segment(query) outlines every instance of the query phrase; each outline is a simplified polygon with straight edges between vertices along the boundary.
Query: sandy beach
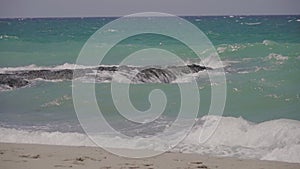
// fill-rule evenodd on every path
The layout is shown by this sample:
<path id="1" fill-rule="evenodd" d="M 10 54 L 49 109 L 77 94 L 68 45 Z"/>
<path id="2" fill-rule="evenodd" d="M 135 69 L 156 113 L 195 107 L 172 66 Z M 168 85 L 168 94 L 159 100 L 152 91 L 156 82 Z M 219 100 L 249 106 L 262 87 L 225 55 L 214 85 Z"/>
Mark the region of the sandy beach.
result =
<path id="1" fill-rule="evenodd" d="M 300 164 L 287 163 L 281 162 L 253 160 L 246 160 L 234 158 L 222 158 L 203 156 L 195 154 L 167 153 L 154 157 L 142 159 L 130 159 L 117 156 L 107 152 L 100 148 L 96 147 L 85 147 L 63 146 L 46 145 L 24 144 L 0 143 L 0 169 L 38 169 L 42 168 L 46 169 L 55 168 L 57 169 L 62 168 L 67 168 L 110 169 L 149 169 L 153 168 L 172 169 L 208 168 L 212 169 L 216 168 L 221 169 L 300 169 Z"/>

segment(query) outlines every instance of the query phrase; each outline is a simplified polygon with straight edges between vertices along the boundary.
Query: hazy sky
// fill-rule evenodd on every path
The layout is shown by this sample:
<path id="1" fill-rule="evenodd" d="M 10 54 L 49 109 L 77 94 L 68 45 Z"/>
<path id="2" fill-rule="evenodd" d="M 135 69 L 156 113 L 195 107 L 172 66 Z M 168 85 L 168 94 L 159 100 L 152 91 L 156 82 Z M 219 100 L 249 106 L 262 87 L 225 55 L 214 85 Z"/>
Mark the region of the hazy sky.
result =
<path id="1" fill-rule="evenodd" d="M 0 0 L 0 17 L 72 17 L 77 16 L 81 17 L 92 16 L 120 16 L 140 12 L 162 12 L 177 15 L 244 15 L 287 14 L 300 14 L 300 0 Z"/>

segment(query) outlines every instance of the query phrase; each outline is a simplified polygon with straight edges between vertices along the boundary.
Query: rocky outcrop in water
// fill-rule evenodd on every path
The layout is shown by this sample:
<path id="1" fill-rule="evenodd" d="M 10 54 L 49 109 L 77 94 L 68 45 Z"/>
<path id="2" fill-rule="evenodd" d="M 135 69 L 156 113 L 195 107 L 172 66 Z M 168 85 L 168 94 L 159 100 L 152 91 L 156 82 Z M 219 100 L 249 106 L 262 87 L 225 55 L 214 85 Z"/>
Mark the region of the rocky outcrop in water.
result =
<path id="1" fill-rule="evenodd" d="M 57 79 L 66 80 L 71 80 L 73 77 L 73 70 L 68 69 L 65 69 L 61 70 L 55 70 L 57 71 L 49 70 L 33 70 L 21 73 L 20 73 L 17 75 L 27 79 L 36 79 L 38 78 L 46 80 L 59 80 Z"/>
<path id="2" fill-rule="evenodd" d="M 152 83 L 169 83 L 175 80 L 176 78 L 176 76 L 170 71 L 166 69 L 150 68 L 146 69 L 144 69 L 137 73 L 133 79 L 133 82 Z"/>
<path id="3" fill-rule="evenodd" d="M 10 87 L 11 88 L 20 88 L 25 86 L 29 84 L 29 81 L 28 81 L 23 78 L 9 75 L 10 74 L 0 74 L 0 85 L 6 85 Z"/>
<path id="4" fill-rule="evenodd" d="M 95 68 L 75 69 L 77 70 L 69 69 L 58 69 L 29 70 L 11 71 L 0 74 L 0 85 L 5 85 L 11 88 L 18 88 L 26 86 L 30 84 L 32 80 L 71 80 L 74 78 L 94 78 L 98 82 L 107 81 L 111 81 L 112 77 L 114 73 L 118 73 L 125 77 L 129 79 L 134 83 L 170 83 L 177 79 L 177 77 L 186 74 L 195 73 L 206 70 L 211 70 L 211 68 L 194 64 L 183 66 L 170 66 L 162 68 L 160 67 L 146 67 L 120 66 L 100 66 Z"/>

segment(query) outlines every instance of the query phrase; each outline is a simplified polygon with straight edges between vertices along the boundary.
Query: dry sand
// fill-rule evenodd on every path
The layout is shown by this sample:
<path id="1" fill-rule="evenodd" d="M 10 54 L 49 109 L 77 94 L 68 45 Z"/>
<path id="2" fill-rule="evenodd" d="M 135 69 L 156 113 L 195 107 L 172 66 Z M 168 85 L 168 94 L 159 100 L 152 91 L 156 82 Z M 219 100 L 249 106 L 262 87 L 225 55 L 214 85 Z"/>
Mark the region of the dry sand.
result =
<path id="1" fill-rule="evenodd" d="M 45 145 L 23 144 L 0 143 L 0 169 L 48 169 L 52 168 L 59 169 L 69 168 L 88 169 L 151 169 L 155 168 L 166 169 L 190 169 L 194 168 L 227 169 L 300 169 L 300 164 L 295 164 L 289 163 L 268 161 L 252 160 L 244 160 L 233 158 L 220 158 L 197 155 L 198 154 L 167 153 L 154 157 L 142 159 L 131 159 L 117 156 L 109 153 L 98 147 L 79 147 L 63 146 Z"/>

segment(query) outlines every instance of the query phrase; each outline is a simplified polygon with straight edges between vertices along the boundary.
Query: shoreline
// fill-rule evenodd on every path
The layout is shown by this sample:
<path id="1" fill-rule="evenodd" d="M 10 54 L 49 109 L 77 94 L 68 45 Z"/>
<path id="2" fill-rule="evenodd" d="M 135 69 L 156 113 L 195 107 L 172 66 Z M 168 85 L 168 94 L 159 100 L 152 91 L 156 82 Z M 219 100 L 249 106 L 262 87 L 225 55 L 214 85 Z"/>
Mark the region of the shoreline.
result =
<path id="1" fill-rule="evenodd" d="M 78 168 L 99 169 L 111 168 L 145 169 L 158 168 L 169 169 L 201 168 L 207 168 L 212 169 L 216 168 L 220 169 L 261 169 L 259 168 L 268 169 L 296 169 L 300 168 L 300 163 L 290 163 L 274 161 L 268 161 L 248 159 L 242 159 L 227 157 L 213 157 L 196 154 L 190 154 L 167 152 L 163 154 L 153 157 L 138 159 L 132 159 L 118 156 L 110 153 L 101 148 L 97 147 L 69 146 L 35 144 L 4 143 L 0 143 L 0 168 L 7 169 L 5 168 L 14 169 L 20 168 L 27 169 L 38 169 L 42 168 L 46 169 L 55 168 Z"/>

